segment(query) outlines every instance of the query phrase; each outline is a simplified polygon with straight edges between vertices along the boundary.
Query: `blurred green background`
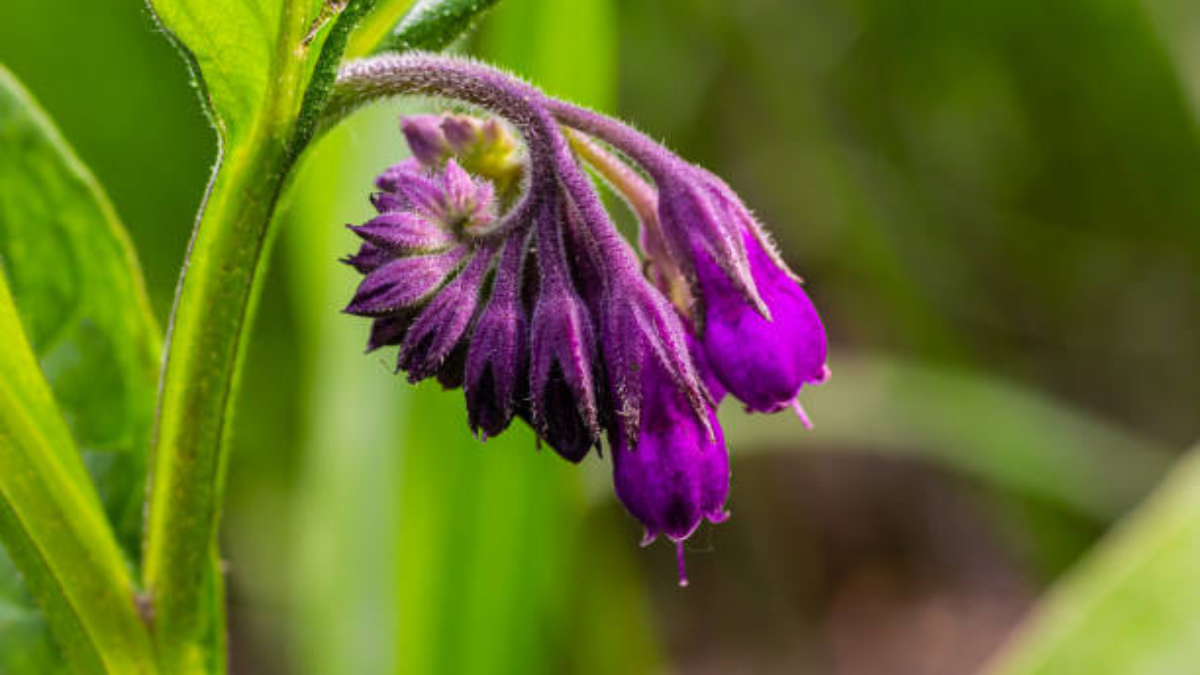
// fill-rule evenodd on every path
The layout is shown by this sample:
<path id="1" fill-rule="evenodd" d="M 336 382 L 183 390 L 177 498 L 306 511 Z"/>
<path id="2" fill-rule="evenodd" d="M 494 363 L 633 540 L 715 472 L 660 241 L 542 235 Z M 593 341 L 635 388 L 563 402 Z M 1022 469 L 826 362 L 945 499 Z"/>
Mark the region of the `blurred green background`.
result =
<path id="1" fill-rule="evenodd" d="M 740 0 L 504 0 L 460 50 L 498 62 L 556 93 L 621 115 L 729 181 L 776 234 L 792 266 L 803 274 L 831 333 L 832 382 L 802 396 L 818 427 L 808 434 L 793 418 L 744 417 L 732 402 L 723 413 L 734 459 L 733 520 L 689 541 L 690 589 L 676 588 L 670 547 L 636 548 L 640 530 L 611 497 L 605 459 L 570 468 L 517 428 L 481 447 L 468 433 L 460 393 L 406 385 L 380 355 L 362 356 L 366 323 L 339 313 L 356 280 L 336 259 L 355 247 L 343 224 L 364 220 L 371 177 L 404 154 L 395 115 L 428 107 L 420 101 L 374 108 L 357 116 L 319 144 L 286 207 L 243 379 L 222 539 L 230 577 L 234 674 L 709 672 L 951 675 L 972 672 L 992 656 L 1035 601 L 1157 483 L 1174 457 L 1200 438 L 1200 7 L 1190 0 Z M 137 245 L 155 308 L 164 325 L 194 216 L 214 159 L 214 140 L 183 66 L 140 2 L 6 0 L 0 27 L 0 56 L 41 102 L 108 191 Z"/>

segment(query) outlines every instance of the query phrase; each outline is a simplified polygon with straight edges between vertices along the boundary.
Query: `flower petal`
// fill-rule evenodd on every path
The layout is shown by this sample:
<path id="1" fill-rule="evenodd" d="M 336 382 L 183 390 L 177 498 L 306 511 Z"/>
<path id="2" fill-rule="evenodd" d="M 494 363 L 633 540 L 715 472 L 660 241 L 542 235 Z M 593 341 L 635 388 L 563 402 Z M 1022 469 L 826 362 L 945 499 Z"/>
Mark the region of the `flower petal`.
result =
<path id="1" fill-rule="evenodd" d="M 711 439 L 704 424 L 697 420 L 684 396 L 675 385 L 671 377 L 654 358 L 648 357 L 642 370 L 643 405 L 637 430 L 636 442 L 619 426 L 614 429 L 613 456 L 614 485 L 619 498 L 628 510 L 644 524 L 648 540 L 665 533 L 672 541 L 681 542 L 692 534 L 703 518 L 718 521 L 724 519 L 724 505 L 729 489 L 729 465 L 722 432 L 713 409 L 707 409 L 708 424 L 715 432 Z"/>
<path id="2" fill-rule="evenodd" d="M 351 226 L 350 229 L 363 239 L 378 247 L 399 253 L 416 252 L 429 252 L 443 250 L 452 246 L 457 242 L 452 234 L 426 219 L 409 212 L 389 212 L 381 215 L 360 226 Z"/>
<path id="3" fill-rule="evenodd" d="M 751 411 L 775 412 L 790 404 L 805 383 L 818 384 L 826 377 L 827 342 L 823 326 L 811 301 L 789 271 L 776 265 L 752 232 L 745 230 L 744 234 L 754 280 L 762 298 L 770 310 L 773 320 L 765 319 L 749 305 L 713 260 L 703 255 L 697 256 L 697 276 L 704 309 L 703 344 L 708 363 L 721 383 Z"/>
<path id="4" fill-rule="evenodd" d="M 443 253 L 396 259 L 370 272 L 359 286 L 353 300 L 344 311 L 348 313 L 365 316 L 384 316 L 413 306 L 427 299 L 458 270 L 468 250 L 466 246 L 460 246 Z"/>
<path id="5" fill-rule="evenodd" d="M 524 233 L 516 233 L 506 244 L 496 276 L 490 300 L 474 329 L 468 352 L 463 386 L 470 425 L 475 432 L 494 437 L 508 427 L 515 413 L 522 389 L 528 387 L 528 323 L 521 299 L 521 275 L 527 243 Z"/>
<path id="6" fill-rule="evenodd" d="M 398 361 L 399 368 L 408 372 L 410 382 L 414 383 L 436 374 L 469 325 L 478 304 L 480 287 L 493 257 L 494 249 L 482 249 L 476 252 L 461 274 L 440 291 L 420 314 L 408 332 L 401 346 Z"/>

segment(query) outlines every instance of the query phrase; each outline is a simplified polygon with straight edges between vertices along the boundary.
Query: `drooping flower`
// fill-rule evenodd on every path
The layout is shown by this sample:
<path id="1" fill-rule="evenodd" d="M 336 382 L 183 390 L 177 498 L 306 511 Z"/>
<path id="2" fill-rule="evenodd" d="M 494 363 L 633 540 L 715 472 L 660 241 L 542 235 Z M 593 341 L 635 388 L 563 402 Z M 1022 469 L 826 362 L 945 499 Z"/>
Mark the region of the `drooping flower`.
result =
<path id="1" fill-rule="evenodd" d="M 589 312 L 573 286 L 562 241 L 561 212 L 554 202 L 546 202 L 536 222 L 538 262 L 541 273 L 539 293 L 535 304 L 531 326 L 531 390 L 532 420 L 540 435 L 566 459 L 578 463 L 600 439 L 599 412 L 594 383 L 595 332 Z"/>
<path id="2" fill-rule="evenodd" d="M 803 384 L 818 384 L 827 377 L 825 333 L 813 305 L 758 223 L 723 180 L 683 160 L 618 121 L 548 98 L 528 85 L 476 63 L 426 55 L 378 57 L 346 68 L 337 89 L 353 98 L 405 92 L 444 96 L 491 110 L 507 122 L 462 115 L 421 115 L 403 119 L 400 127 L 414 155 L 383 172 L 371 201 L 380 215 L 352 229 L 364 242 L 346 261 L 365 276 L 346 311 L 373 319 L 368 348 L 399 346 L 397 365 L 414 381 L 436 376 L 445 387 L 463 387 L 470 427 L 483 439 L 500 434 L 519 416 L 562 457 L 578 463 L 606 436 L 612 449 L 614 488 L 623 505 L 645 526 L 647 542 L 660 534 L 676 543 L 683 577 L 683 543 L 703 520 L 724 521 L 730 463 L 715 409 L 728 391 L 753 411 L 774 412 L 794 402 Z M 637 250 L 619 234 L 580 163 L 586 162 L 626 197 L 641 224 Z M 512 138 L 508 124 L 522 136 L 523 147 Z M 349 107 L 335 96 L 331 108 Z"/>
<path id="3" fill-rule="evenodd" d="M 476 326 L 473 339 L 468 348 L 464 387 L 471 429 L 484 437 L 496 436 L 508 427 L 528 391 L 528 325 L 527 314 L 521 298 L 521 272 L 525 259 L 527 233 L 522 233 L 506 241 L 496 273 L 490 298 Z"/>
<path id="4" fill-rule="evenodd" d="M 828 378 L 826 335 L 822 324 L 797 275 L 786 266 L 764 230 L 729 186 L 715 175 L 686 162 L 621 123 L 566 104 L 554 103 L 555 111 L 567 123 L 596 134 L 639 163 L 655 182 L 656 191 L 642 184 L 637 176 L 610 174 L 610 179 L 633 200 L 642 199 L 636 193 L 651 191 L 656 208 L 649 214 L 642 215 L 648 252 L 668 262 L 662 269 L 677 269 L 689 280 L 691 307 L 709 363 L 722 385 L 751 411 L 771 413 L 792 405 L 808 425 L 797 398 L 804 384 L 820 384 Z M 670 272 L 662 276 L 658 285 L 668 291 Z"/>
<path id="5" fill-rule="evenodd" d="M 798 277 L 786 267 L 763 231 L 739 199 L 720 179 L 696 168 L 691 174 L 695 189 L 706 194 L 707 207 L 692 214 L 713 221 L 702 225 L 694 220 L 671 222 L 669 229 L 680 242 L 690 246 L 695 289 L 700 305 L 705 355 L 719 381 L 751 411 L 771 413 L 795 403 L 803 384 L 821 384 L 828 376 L 826 339 L 823 326 Z M 734 252 L 722 259 L 721 254 L 683 233 L 688 227 L 721 230 L 736 240 L 728 249 Z M 749 272 L 751 286 L 744 285 L 743 272 Z M 755 345 L 753 350 L 744 349 L 745 345 Z"/>
<path id="6" fill-rule="evenodd" d="M 688 584 L 683 562 L 683 545 L 705 518 L 715 525 L 729 518 L 724 507 L 730 483 L 729 461 L 722 432 L 712 406 L 706 406 L 707 425 L 695 416 L 687 400 L 654 355 L 648 355 L 640 370 L 641 406 L 636 427 L 632 433 L 621 424 L 613 427 L 613 471 L 616 494 L 625 506 L 645 527 L 644 546 L 663 534 L 675 544 L 679 553 L 680 584 Z M 701 363 L 702 356 L 694 351 Z"/>

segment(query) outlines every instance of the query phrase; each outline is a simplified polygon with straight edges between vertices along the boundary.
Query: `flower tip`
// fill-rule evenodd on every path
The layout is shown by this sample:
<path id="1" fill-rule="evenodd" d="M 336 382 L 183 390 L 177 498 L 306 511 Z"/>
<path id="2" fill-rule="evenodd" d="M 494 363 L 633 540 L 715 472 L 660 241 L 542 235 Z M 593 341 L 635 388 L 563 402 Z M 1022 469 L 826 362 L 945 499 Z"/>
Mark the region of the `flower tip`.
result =
<path id="1" fill-rule="evenodd" d="M 827 364 L 823 364 L 816 378 L 810 381 L 812 385 L 821 385 L 828 381 L 831 376 L 831 370 Z"/>
<path id="2" fill-rule="evenodd" d="M 400 127 L 413 155 L 421 164 L 427 167 L 434 167 L 445 161 L 451 155 L 451 149 L 441 129 L 439 116 L 431 115 L 415 115 L 401 118 Z"/>
<path id="3" fill-rule="evenodd" d="M 811 430 L 813 427 L 813 423 L 800 403 L 798 398 L 792 400 L 791 406 L 797 416 L 805 427 L 807 429 Z"/>
<path id="4" fill-rule="evenodd" d="M 731 516 L 731 511 L 719 508 L 706 515 L 708 521 L 713 524 L 720 524 L 726 522 Z"/>

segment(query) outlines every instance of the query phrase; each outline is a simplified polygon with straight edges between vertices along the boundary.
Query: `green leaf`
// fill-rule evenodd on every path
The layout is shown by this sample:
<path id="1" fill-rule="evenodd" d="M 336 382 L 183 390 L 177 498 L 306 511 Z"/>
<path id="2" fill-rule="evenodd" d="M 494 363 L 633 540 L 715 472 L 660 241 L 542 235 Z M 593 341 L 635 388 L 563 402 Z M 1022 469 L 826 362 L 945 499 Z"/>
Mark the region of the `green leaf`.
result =
<path id="1" fill-rule="evenodd" d="M 151 0 L 151 5 L 158 19 L 191 62 L 205 101 L 221 137 L 225 140 L 244 139 L 267 130 L 262 127 L 269 117 L 286 117 L 296 109 L 300 73 L 297 64 L 310 58 L 314 40 L 305 43 L 306 32 L 323 16 L 321 0 Z"/>
<path id="2" fill-rule="evenodd" d="M 499 0 L 418 0 L 397 27 L 395 32 L 378 47 L 382 51 L 403 51 L 414 50 L 439 51 L 447 47 L 472 28 L 485 12 Z"/>
<path id="3" fill-rule="evenodd" d="M 1193 449 L 1142 506 L 1118 526 L 1053 589 L 995 660 L 983 671 L 988 675 L 1027 675 L 1073 673 L 1096 675 L 1170 675 L 1193 672 L 1200 661 L 1200 586 L 1195 582 L 1200 565 L 1200 445 Z"/>
<path id="4" fill-rule="evenodd" d="M 136 588 L 66 426 L 57 409 L 52 394 L 39 369 L 16 312 L 6 281 L 0 274 L 0 537 L 72 667 L 79 673 L 155 673 L 156 667 L 150 637 L 136 610 Z M 44 650 L 44 641 L 33 637 L 36 650 Z"/>
<path id="5" fill-rule="evenodd" d="M 809 448 L 845 449 L 909 455 L 945 466 L 1000 489 L 1045 500 L 1105 523 L 1125 513 L 1155 485 L 1169 466 L 1170 454 L 1158 443 L 1138 437 L 1051 398 L 974 371 L 940 368 L 916 362 L 870 355 L 855 357 L 840 355 L 833 363 L 834 374 L 828 383 L 801 395 L 815 426 L 807 432 L 792 415 L 746 416 L 737 405 L 726 405 L 720 416 L 729 446 L 735 454 L 755 449 L 789 449 L 800 443 Z"/>
<path id="6" fill-rule="evenodd" d="M 378 50 L 413 5 L 415 0 L 377 0 L 375 8 L 354 30 L 345 51 L 345 58 L 350 59 L 367 56 Z"/>
<path id="7" fill-rule="evenodd" d="M 138 264 L 130 242 L 105 194 L 43 113 L 7 71 L 0 67 L 0 254 L 21 318 L 51 387 L 78 444 L 88 455 L 108 510 L 132 559 L 137 559 L 144 474 L 157 386 L 161 340 L 151 313 Z"/>
<path id="8" fill-rule="evenodd" d="M 132 247 L 104 193 L 29 95 L 4 68 L 0 66 L 0 265 L 11 287 L 17 309 L 53 394 L 74 436 L 51 446 L 66 467 L 81 466 L 75 441 L 82 448 L 128 556 L 137 559 L 146 459 L 157 384 L 160 342 Z M 7 556 L 0 553 L 0 595 L 11 612 L 34 618 L 7 626 L 0 620 L 0 652 L 13 655 L 11 663 L 48 668 L 37 655 L 56 657 L 57 651 L 45 649 L 46 631 Z M 74 477 L 81 490 L 94 490 L 85 473 Z"/>
<path id="9" fill-rule="evenodd" d="M 414 4 L 413 0 L 357 0 L 351 2 L 341 14 L 329 35 L 316 66 L 302 105 L 295 146 L 300 149 L 313 137 L 335 81 L 342 58 L 354 58 L 379 50 L 441 50 L 465 33 L 498 0 L 419 0 Z"/>
<path id="10" fill-rule="evenodd" d="M 296 137 L 293 142 L 294 152 L 302 150 L 312 137 L 335 81 L 342 57 L 352 32 L 364 18 L 374 10 L 378 0 L 351 0 L 344 10 L 339 14 L 322 47 L 302 101 L 299 120 L 297 124 Z"/>

